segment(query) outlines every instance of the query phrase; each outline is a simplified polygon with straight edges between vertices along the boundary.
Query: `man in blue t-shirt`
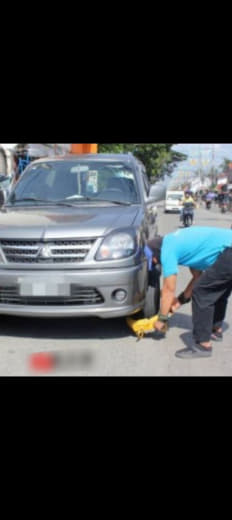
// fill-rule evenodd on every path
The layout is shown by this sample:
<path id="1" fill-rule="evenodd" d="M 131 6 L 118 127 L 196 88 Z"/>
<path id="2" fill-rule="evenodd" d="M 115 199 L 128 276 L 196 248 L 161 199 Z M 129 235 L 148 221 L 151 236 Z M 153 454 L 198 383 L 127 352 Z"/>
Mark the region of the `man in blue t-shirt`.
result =
<path id="1" fill-rule="evenodd" d="M 212 355 L 211 339 L 222 340 L 222 325 L 226 312 L 228 298 L 232 290 L 232 230 L 228 229 L 209 227 L 193 227 L 178 230 L 163 237 L 158 237 L 148 242 L 147 247 L 152 252 L 153 262 L 162 266 L 163 280 L 162 296 L 158 321 L 154 324 L 154 328 L 161 331 L 165 330 L 169 313 L 174 312 L 182 305 L 192 300 L 193 336 L 196 344 L 190 349 L 184 349 L 176 353 L 177 357 L 186 358 L 207 357 Z M 179 270 L 179 266 L 188 266 L 193 277 L 182 293 L 176 299 L 175 294 L 177 277 Z"/>

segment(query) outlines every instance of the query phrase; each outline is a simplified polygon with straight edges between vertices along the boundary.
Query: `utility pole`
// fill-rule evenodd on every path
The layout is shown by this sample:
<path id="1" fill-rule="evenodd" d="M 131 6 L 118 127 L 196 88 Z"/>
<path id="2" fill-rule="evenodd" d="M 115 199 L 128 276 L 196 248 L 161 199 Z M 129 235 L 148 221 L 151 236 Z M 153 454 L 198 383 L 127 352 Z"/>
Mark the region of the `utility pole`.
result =
<path id="1" fill-rule="evenodd" d="M 213 183 L 216 184 L 216 179 L 215 162 L 215 145 L 213 142 L 212 147 L 212 175 Z"/>
<path id="2" fill-rule="evenodd" d="M 199 171 L 201 184 L 203 184 L 202 166 L 202 157 L 201 150 L 201 146 L 199 143 Z"/>

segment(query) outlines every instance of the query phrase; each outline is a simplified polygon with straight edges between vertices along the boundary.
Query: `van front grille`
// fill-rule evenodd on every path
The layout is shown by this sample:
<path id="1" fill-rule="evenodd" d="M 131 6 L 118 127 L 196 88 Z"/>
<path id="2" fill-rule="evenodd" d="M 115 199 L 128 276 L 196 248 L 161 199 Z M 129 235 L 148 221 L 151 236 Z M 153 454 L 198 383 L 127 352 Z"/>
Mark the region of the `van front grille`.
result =
<path id="1" fill-rule="evenodd" d="M 88 287 L 81 287 L 75 284 L 71 284 L 70 291 L 70 296 L 20 296 L 19 285 L 11 286 L 0 286 L 0 304 L 25 305 L 34 305 L 47 306 L 52 305 L 57 306 L 68 305 L 66 306 L 73 305 L 79 306 L 100 304 L 104 303 L 104 299 L 100 292 L 96 288 Z"/>
<path id="2" fill-rule="evenodd" d="M 8 263 L 39 264 L 43 264 L 76 263 L 83 262 L 95 242 L 95 239 L 89 239 L 73 240 L 66 239 L 62 240 L 54 240 L 50 242 L 45 242 L 33 240 L 0 240 L 0 245 Z"/>

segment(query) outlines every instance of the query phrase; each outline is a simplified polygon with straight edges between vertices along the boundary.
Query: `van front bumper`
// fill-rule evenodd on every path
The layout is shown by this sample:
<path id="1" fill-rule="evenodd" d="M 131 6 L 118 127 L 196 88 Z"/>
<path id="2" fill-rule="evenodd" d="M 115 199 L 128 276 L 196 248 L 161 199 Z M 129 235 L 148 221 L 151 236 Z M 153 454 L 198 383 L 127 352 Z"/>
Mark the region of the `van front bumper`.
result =
<path id="1" fill-rule="evenodd" d="M 0 270 L 0 313 L 9 315 L 39 317 L 70 317 L 93 316 L 101 318 L 109 318 L 129 315 L 139 311 L 143 308 L 147 289 L 147 263 L 145 259 L 142 264 L 121 269 L 97 269 L 61 271 L 32 271 Z M 124 298 L 118 302 L 115 295 L 118 290 Z"/>

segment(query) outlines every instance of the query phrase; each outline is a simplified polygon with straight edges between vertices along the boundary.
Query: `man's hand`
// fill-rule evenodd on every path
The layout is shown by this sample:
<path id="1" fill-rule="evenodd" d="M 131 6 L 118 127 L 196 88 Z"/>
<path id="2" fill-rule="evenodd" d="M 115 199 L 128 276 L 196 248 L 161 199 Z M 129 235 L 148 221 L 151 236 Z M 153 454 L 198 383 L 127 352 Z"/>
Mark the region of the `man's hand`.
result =
<path id="1" fill-rule="evenodd" d="M 154 324 L 154 330 L 158 330 L 158 331 L 163 333 L 165 334 L 167 332 L 168 328 L 168 322 L 164 322 L 157 320 Z"/>
<path id="2" fill-rule="evenodd" d="M 179 302 L 178 298 L 175 297 L 173 300 L 170 310 L 171 313 L 175 313 L 181 306 L 180 302 Z"/>
<path id="3" fill-rule="evenodd" d="M 179 295 L 179 297 L 183 295 L 186 299 L 190 299 L 192 295 L 192 292 L 193 286 L 195 282 L 201 275 L 201 271 L 200 271 L 190 268 L 191 274 L 192 272 L 193 277 L 189 284 L 188 285 L 185 289 L 184 292 Z M 175 313 L 181 306 L 184 302 L 178 301 L 180 300 L 176 297 L 174 297 L 170 308 L 170 312 Z"/>
<path id="4" fill-rule="evenodd" d="M 162 322 L 158 320 L 158 321 L 155 322 L 154 327 L 156 330 L 161 331 L 162 331 L 162 329 L 164 326 L 164 322 Z"/>

